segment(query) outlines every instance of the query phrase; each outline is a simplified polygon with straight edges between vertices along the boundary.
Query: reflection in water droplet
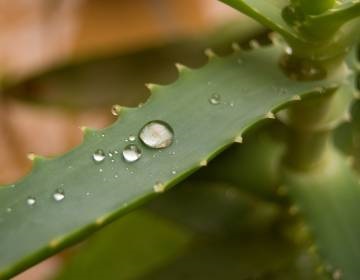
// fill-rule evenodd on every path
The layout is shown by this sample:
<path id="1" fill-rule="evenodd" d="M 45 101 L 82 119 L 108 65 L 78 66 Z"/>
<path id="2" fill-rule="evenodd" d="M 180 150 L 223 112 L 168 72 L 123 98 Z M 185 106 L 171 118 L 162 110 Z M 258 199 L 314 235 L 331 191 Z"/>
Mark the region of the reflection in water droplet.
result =
<path id="1" fill-rule="evenodd" d="M 122 153 L 125 160 L 125 161 L 130 162 L 134 162 L 138 160 L 142 155 L 142 153 L 141 149 L 137 146 L 133 144 L 129 144 L 131 145 L 126 146 L 123 151 Z"/>
<path id="2" fill-rule="evenodd" d="M 113 105 L 111 109 L 111 111 L 112 115 L 117 116 L 119 116 L 121 110 L 121 106 L 119 105 Z"/>
<path id="3" fill-rule="evenodd" d="M 216 105 L 220 104 L 221 98 L 221 96 L 217 93 L 213 93 L 209 99 L 210 104 L 215 105 Z"/>
<path id="4" fill-rule="evenodd" d="M 148 147 L 158 149 L 165 148 L 171 145 L 173 141 L 174 134 L 173 130 L 170 126 L 170 125 L 163 121 L 156 120 L 148 123 L 142 128 L 139 134 L 139 137 L 142 142 Z"/>
<path id="5" fill-rule="evenodd" d="M 26 201 L 29 206 L 32 206 L 36 204 L 36 199 L 33 197 L 31 196 L 27 198 L 27 201 Z"/>
<path id="6" fill-rule="evenodd" d="M 59 188 L 59 189 L 56 190 L 53 195 L 53 199 L 58 202 L 63 200 L 65 197 L 65 195 L 64 190 Z"/>
<path id="7" fill-rule="evenodd" d="M 99 149 L 95 151 L 92 157 L 93 157 L 93 160 L 98 163 L 103 161 L 105 158 L 105 152 L 101 149 Z"/>

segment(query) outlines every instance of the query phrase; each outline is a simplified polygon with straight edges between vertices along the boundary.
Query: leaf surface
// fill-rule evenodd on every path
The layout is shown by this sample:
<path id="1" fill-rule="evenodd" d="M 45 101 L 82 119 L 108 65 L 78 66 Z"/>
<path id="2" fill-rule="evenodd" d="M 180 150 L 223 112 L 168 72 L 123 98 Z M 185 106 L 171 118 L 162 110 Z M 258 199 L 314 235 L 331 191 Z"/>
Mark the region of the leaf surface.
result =
<path id="1" fill-rule="evenodd" d="M 72 244 L 146 200 L 158 194 L 157 191 L 171 187 L 198 169 L 231 144 L 240 140 L 244 132 L 265 119 L 273 117 L 272 113 L 291 103 L 294 96 L 298 97 L 304 94 L 317 94 L 316 86 L 334 85 L 334 80 L 325 80 L 317 82 L 299 83 L 289 80 L 278 67 L 278 60 L 281 50 L 275 47 L 269 47 L 248 52 L 237 52 L 225 58 L 213 57 L 207 65 L 197 70 L 190 70 L 182 67 L 177 81 L 169 86 L 152 86 L 152 95 L 144 105 L 138 108 L 123 108 L 118 121 L 109 127 L 100 131 L 86 130 L 84 143 L 63 156 L 52 159 L 35 158 L 34 167 L 30 174 L 16 184 L 5 186 L 0 189 L 0 204 L 2 208 L 0 212 L 0 278 L 6 278 Z M 122 151 L 130 142 L 125 140 L 131 135 L 137 135 L 142 127 L 151 120 L 161 120 L 169 124 L 174 132 L 174 140 L 171 146 L 162 150 L 152 149 L 145 146 L 137 139 L 133 142 L 142 150 L 142 157 L 137 162 L 126 163 L 121 156 Z M 101 148 L 106 154 L 106 159 L 100 163 L 95 163 L 92 159 L 94 152 Z M 64 200 L 54 201 L 54 193 L 60 188 L 64 193 Z M 219 96 L 219 103 L 214 105 L 208 100 L 215 94 Z M 32 206 L 27 203 L 29 199 L 34 199 Z"/>

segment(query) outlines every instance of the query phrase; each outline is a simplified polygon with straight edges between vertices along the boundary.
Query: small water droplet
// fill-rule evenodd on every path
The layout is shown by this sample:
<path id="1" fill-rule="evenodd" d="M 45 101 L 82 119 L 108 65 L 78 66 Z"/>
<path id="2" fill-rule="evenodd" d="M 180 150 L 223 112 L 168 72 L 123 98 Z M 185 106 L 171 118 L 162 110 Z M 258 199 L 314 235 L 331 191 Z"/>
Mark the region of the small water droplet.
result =
<path id="1" fill-rule="evenodd" d="M 104 160 L 106 156 L 105 157 L 105 152 L 101 149 L 97 149 L 99 150 L 96 150 L 92 156 L 94 161 L 98 163 L 103 161 Z"/>
<path id="2" fill-rule="evenodd" d="M 232 101 L 229 103 L 230 107 L 234 107 L 235 105 L 234 101 Z"/>
<path id="3" fill-rule="evenodd" d="M 32 206 L 36 204 L 36 199 L 34 198 L 35 197 L 29 196 L 26 201 L 29 206 Z"/>
<path id="4" fill-rule="evenodd" d="M 101 168 L 99 168 L 99 172 L 103 172 L 103 169 Z"/>
<path id="5" fill-rule="evenodd" d="M 129 137 L 129 141 L 133 142 L 134 140 L 135 142 L 136 138 L 134 135 L 130 135 Z"/>
<path id="6" fill-rule="evenodd" d="M 121 106 L 119 105 L 113 105 L 111 109 L 111 111 L 112 115 L 117 116 L 119 116 L 121 110 Z"/>
<path id="7" fill-rule="evenodd" d="M 86 196 L 90 196 L 92 194 L 90 192 L 86 192 L 85 194 Z"/>
<path id="8" fill-rule="evenodd" d="M 174 176 L 177 172 L 176 170 L 172 170 L 171 172 Z"/>
<path id="9" fill-rule="evenodd" d="M 156 120 L 148 123 L 140 130 L 139 137 L 142 142 L 148 147 L 158 149 L 165 148 L 171 145 L 173 141 L 174 135 L 173 129 L 172 129 L 170 125 L 163 121 Z"/>
<path id="10" fill-rule="evenodd" d="M 118 175 L 116 174 L 115 173 L 114 178 L 118 178 Z"/>
<path id="11" fill-rule="evenodd" d="M 11 211 L 12 213 L 12 208 L 11 207 L 7 207 L 6 210 L 6 212 L 10 213 Z"/>
<path id="12" fill-rule="evenodd" d="M 112 152 L 108 152 L 108 156 L 111 157 L 113 157 L 113 153 Z"/>
<path id="13" fill-rule="evenodd" d="M 215 105 L 216 105 L 220 104 L 221 98 L 221 96 L 217 93 L 213 93 L 209 99 L 210 104 Z"/>
<path id="14" fill-rule="evenodd" d="M 105 137 L 105 134 L 103 133 L 102 132 L 101 137 Z"/>
<path id="15" fill-rule="evenodd" d="M 65 197 L 65 193 L 63 189 L 60 188 L 56 190 L 53 194 L 53 199 L 58 202 L 62 201 Z"/>
<path id="16" fill-rule="evenodd" d="M 138 160 L 142 155 L 142 153 L 141 149 L 137 146 L 133 144 L 129 144 L 131 145 L 126 146 L 123 151 L 122 153 L 125 160 L 125 161 L 130 162 L 134 162 Z"/>

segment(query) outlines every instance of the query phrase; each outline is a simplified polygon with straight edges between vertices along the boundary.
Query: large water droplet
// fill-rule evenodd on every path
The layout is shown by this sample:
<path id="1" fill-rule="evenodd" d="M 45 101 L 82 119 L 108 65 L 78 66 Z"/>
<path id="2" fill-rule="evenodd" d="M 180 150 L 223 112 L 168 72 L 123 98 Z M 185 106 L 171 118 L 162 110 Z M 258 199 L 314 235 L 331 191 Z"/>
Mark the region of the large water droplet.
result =
<path id="1" fill-rule="evenodd" d="M 173 141 L 174 134 L 173 130 L 170 126 L 170 125 L 163 121 L 155 120 L 157 121 L 152 121 L 146 124 L 141 130 L 139 134 L 139 137 L 144 144 L 149 147 L 158 149 L 165 148 L 171 145 Z"/>
<path id="2" fill-rule="evenodd" d="M 53 195 L 53 199 L 58 202 L 63 200 L 65 198 L 65 194 L 64 190 L 59 188 L 59 189 L 56 190 Z"/>
<path id="3" fill-rule="evenodd" d="M 106 157 L 105 152 L 101 149 L 97 149 L 99 150 L 96 150 L 92 156 L 94 161 L 98 163 L 98 162 L 102 162 L 105 158 Z"/>
<path id="4" fill-rule="evenodd" d="M 141 149 L 137 146 L 133 144 L 130 144 L 125 147 L 122 153 L 125 160 L 125 161 L 130 162 L 134 162 L 138 160 L 142 155 L 142 153 Z"/>
<path id="5" fill-rule="evenodd" d="M 32 206 L 36 204 L 36 199 L 34 198 L 35 197 L 29 196 L 26 201 L 29 206 Z"/>
<path id="6" fill-rule="evenodd" d="M 216 105 L 220 104 L 221 98 L 221 97 L 218 93 L 214 93 L 210 96 L 209 100 L 210 104 L 215 105 Z"/>

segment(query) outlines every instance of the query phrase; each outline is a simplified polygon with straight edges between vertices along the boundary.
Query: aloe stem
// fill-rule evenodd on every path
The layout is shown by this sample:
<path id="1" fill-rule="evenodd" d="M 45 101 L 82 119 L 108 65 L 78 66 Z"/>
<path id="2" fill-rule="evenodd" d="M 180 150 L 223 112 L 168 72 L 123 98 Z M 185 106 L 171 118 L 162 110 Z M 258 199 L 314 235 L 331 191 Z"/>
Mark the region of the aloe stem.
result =
<path id="1" fill-rule="evenodd" d="M 324 90 L 323 94 L 316 98 L 305 100 L 296 104 L 286 111 L 279 115 L 280 119 L 289 127 L 287 151 L 284 160 L 285 164 L 295 169 L 304 170 L 315 168 L 327 160 L 328 153 L 328 149 L 331 145 L 331 133 L 335 126 L 344 118 L 346 110 L 349 105 L 350 97 L 347 93 L 346 87 L 332 88 Z"/>

